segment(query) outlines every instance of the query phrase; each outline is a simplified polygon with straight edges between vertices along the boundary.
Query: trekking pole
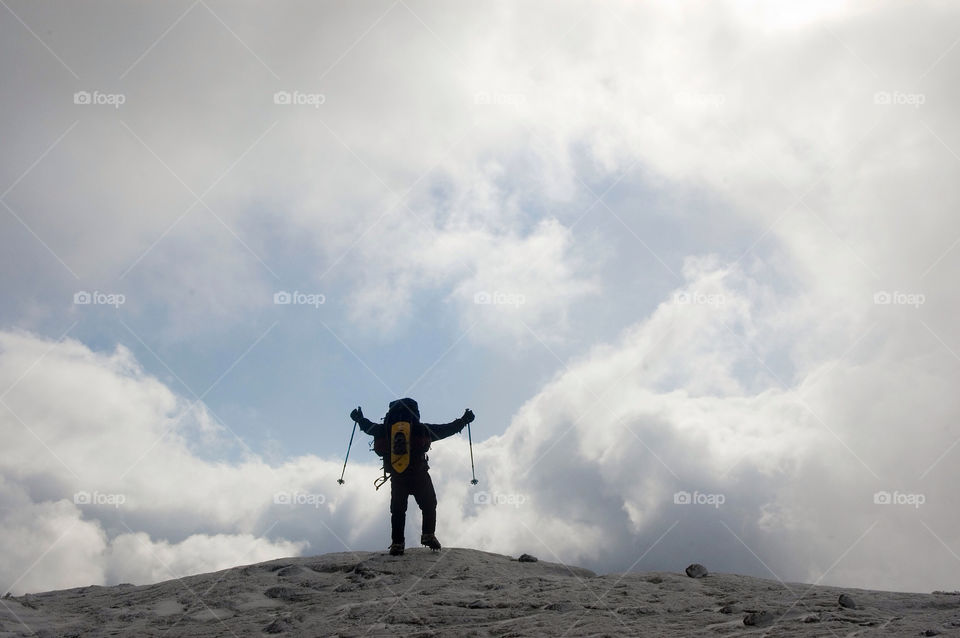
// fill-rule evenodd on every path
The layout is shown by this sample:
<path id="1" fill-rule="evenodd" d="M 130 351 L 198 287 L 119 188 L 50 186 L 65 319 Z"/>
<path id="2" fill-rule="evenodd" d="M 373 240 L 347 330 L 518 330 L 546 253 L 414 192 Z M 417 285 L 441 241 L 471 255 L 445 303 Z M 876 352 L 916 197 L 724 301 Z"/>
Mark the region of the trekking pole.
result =
<path id="1" fill-rule="evenodd" d="M 345 482 L 343 478 L 345 471 L 346 466 L 355 432 L 357 424 L 354 420 L 354 425 L 351 434 L 350 440 L 348 444 L 348 449 L 346 454 L 344 463 L 341 475 L 337 482 L 342 485 Z"/>
<path id="2" fill-rule="evenodd" d="M 470 453 L 471 465 L 472 477 L 471 484 L 475 485 L 478 484 L 478 480 L 476 478 L 475 473 L 473 456 L 472 447 L 472 436 L 469 422 L 467 425 L 468 431 L 468 438 Z"/>

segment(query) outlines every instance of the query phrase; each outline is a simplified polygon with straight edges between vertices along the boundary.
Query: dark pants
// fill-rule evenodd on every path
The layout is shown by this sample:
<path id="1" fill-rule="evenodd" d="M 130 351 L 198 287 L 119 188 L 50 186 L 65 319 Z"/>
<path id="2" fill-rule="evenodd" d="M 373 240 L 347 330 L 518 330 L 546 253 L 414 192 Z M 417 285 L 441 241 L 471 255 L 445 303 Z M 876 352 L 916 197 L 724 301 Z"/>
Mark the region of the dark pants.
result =
<path id="1" fill-rule="evenodd" d="M 422 513 L 422 534 L 431 534 L 435 533 L 437 499 L 434 487 L 426 466 L 420 468 L 408 468 L 405 472 L 393 475 L 391 479 L 391 502 L 390 509 L 391 513 L 392 543 L 397 544 L 403 544 L 408 496 L 413 495 Z"/>

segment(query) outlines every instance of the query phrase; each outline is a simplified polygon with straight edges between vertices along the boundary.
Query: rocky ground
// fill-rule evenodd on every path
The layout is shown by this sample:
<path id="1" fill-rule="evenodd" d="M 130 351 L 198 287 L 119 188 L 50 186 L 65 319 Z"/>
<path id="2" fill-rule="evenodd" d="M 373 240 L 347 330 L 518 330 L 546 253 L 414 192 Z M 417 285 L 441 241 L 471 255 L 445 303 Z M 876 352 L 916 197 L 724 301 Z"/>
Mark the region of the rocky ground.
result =
<path id="1" fill-rule="evenodd" d="M 381 552 L 342 553 L 283 559 L 144 586 L 89 587 L 3 598 L 0 605 L 0 636 L 256 636 L 260 635 L 319 636 L 622 636 L 626 635 L 721 636 L 746 634 L 780 636 L 960 636 L 960 592 L 912 594 L 792 584 L 731 574 L 710 574 L 694 578 L 683 573 L 651 572 L 597 576 L 587 570 L 542 561 L 527 562 L 496 554 L 455 548 L 433 553 L 426 549 L 410 549 L 400 558 Z"/>

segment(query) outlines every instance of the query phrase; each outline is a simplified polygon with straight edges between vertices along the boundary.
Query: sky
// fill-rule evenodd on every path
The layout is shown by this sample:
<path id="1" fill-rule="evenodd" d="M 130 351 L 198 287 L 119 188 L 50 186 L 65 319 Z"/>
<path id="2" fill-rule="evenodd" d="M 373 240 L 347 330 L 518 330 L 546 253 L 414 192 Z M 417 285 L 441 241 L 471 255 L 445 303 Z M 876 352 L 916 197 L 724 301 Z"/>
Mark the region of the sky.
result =
<path id="1" fill-rule="evenodd" d="M 389 543 L 389 495 L 373 488 L 379 461 L 358 432 L 340 485 L 354 406 L 376 421 L 394 397 L 413 396 L 425 422 L 446 422 L 473 408 L 474 487 L 466 432 L 436 444 L 430 454 L 441 543 L 585 566 L 599 573 L 682 569 L 688 564 L 785 581 L 908 591 L 955 590 L 960 533 L 954 486 L 960 481 L 960 335 L 956 278 L 960 261 L 959 6 L 946 2 L 552 2 L 459 4 L 405 0 L 358 3 L 96 2 L 84 4 L 1 0 L 0 5 L 0 545 L 0 587 L 15 594 L 92 584 L 147 583 L 290 555 L 381 549 Z M 415 542 L 421 516 L 411 501 L 406 538 Z"/>

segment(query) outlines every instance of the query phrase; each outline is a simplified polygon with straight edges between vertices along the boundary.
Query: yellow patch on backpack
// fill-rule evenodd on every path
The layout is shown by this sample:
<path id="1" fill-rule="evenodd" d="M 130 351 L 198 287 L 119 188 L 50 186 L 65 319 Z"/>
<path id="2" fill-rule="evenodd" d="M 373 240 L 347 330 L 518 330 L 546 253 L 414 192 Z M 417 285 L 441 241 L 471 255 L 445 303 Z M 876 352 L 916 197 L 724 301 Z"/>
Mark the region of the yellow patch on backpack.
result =
<path id="1" fill-rule="evenodd" d="M 410 464 L 411 440 L 411 423 L 403 421 L 395 423 L 391 426 L 390 439 L 390 451 L 391 465 L 394 471 L 398 473 L 404 472 Z"/>

